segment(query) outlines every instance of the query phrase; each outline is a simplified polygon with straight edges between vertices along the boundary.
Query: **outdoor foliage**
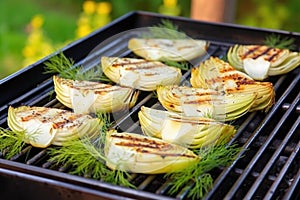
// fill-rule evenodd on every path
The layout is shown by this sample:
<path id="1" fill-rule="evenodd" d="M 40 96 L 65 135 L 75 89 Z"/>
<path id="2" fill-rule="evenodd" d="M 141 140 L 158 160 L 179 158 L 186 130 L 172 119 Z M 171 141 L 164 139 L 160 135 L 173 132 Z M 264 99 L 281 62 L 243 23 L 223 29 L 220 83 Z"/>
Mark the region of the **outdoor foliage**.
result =
<path id="1" fill-rule="evenodd" d="M 42 1 L 34 0 L 2 0 L 0 3 L 0 79 L 1 79 L 18 70 L 59 49 L 65 45 L 81 37 L 119 17 L 133 10 L 142 10 L 170 15 L 189 17 L 190 13 L 191 0 L 105 0 L 63 0 L 65 1 L 55 0 Z M 235 23 L 252 26 L 300 32 L 300 28 L 299 24 L 300 18 L 300 5 L 298 0 L 266 0 L 262 1 L 258 0 L 237 0 L 236 19 Z"/>

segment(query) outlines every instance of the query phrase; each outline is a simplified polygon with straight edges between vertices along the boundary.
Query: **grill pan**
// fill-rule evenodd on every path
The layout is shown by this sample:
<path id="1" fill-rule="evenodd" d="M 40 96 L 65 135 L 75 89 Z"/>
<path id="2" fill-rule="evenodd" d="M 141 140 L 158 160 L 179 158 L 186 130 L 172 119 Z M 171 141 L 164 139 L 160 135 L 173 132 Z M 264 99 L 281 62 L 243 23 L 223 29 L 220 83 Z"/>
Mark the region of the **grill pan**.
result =
<path id="1" fill-rule="evenodd" d="M 300 79 L 300 67 L 285 75 L 272 77 L 267 80 L 273 83 L 276 93 L 276 103 L 267 113 L 259 112 L 248 113 L 232 123 L 238 127 L 238 132 L 231 142 L 236 142 L 245 149 L 239 155 L 237 160 L 227 167 L 214 169 L 211 173 L 215 180 L 213 187 L 204 199 L 299 199 L 300 181 L 300 133 L 299 129 L 300 115 L 299 91 Z M 168 194 L 168 180 L 164 179 L 163 175 L 153 175 L 133 174 L 132 182 L 138 189 L 130 189 L 81 176 L 72 175 L 68 173 L 68 166 L 55 167 L 48 161 L 49 157 L 46 150 L 26 146 L 21 153 L 8 160 L 0 158 L 0 199 L 146 199 L 187 199 L 187 191 L 183 190 L 172 196 Z M 168 19 L 193 38 L 210 40 L 209 55 L 223 57 L 230 46 L 237 43 L 246 44 L 261 44 L 267 35 L 274 33 L 281 36 L 294 38 L 296 47 L 300 47 L 300 34 L 286 31 L 261 29 L 229 24 L 203 22 L 179 17 L 169 17 L 152 13 L 138 11 L 129 13 L 85 37 L 66 46 L 61 50 L 67 57 L 71 58 L 78 64 L 92 66 L 100 62 L 100 55 L 106 55 L 111 56 L 115 55 L 132 56 L 131 52 L 127 49 L 127 42 L 131 35 L 116 37 L 114 41 L 104 42 L 107 38 L 127 30 L 159 24 L 162 19 Z M 17 106 L 24 105 L 58 107 L 63 107 L 50 93 L 53 89 L 52 74 L 44 74 L 44 62 L 59 52 L 57 52 L 5 78 L 0 81 L 0 126 L 7 129 L 7 110 L 10 105 Z M 143 105 L 150 106 L 157 103 L 151 93 L 143 92 L 136 105 L 127 113 L 117 118 L 117 125 L 124 131 L 136 131 L 138 123 L 136 118 L 139 108 Z M 208 55 L 201 59 L 207 59 Z"/>

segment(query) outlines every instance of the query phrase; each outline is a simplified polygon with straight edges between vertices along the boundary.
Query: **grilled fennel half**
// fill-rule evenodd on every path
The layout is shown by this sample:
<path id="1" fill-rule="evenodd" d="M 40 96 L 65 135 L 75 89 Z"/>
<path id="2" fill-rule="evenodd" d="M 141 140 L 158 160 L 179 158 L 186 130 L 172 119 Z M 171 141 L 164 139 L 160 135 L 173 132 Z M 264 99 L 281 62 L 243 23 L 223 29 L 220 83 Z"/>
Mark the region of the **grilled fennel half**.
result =
<path id="1" fill-rule="evenodd" d="M 85 136 L 89 136 L 92 137 L 97 134 L 101 127 L 101 122 L 98 118 L 94 118 L 89 115 L 80 114 L 76 114 L 70 111 L 55 108 L 39 107 L 22 106 L 15 108 L 13 107 L 9 107 L 7 121 L 9 127 L 12 131 L 17 132 L 24 133 L 24 142 L 28 143 L 35 147 L 46 148 L 52 144 L 57 145 L 62 145 L 66 141 Z"/>
<path id="2" fill-rule="evenodd" d="M 158 100 L 166 110 L 175 112 L 180 113 L 186 116 L 194 116 L 211 118 L 215 119 L 219 121 L 226 121 L 233 120 L 240 117 L 248 112 L 251 108 L 256 98 L 256 93 L 239 93 L 227 94 L 211 89 L 195 88 L 184 86 L 157 86 L 157 92 Z"/>
<path id="3" fill-rule="evenodd" d="M 181 70 L 177 68 L 163 64 L 162 62 L 156 61 L 148 61 L 143 59 L 129 58 L 107 57 L 103 56 L 101 59 L 101 63 L 104 74 L 108 77 L 114 82 L 119 84 L 122 86 L 126 86 L 138 89 L 144 91 L 154 91 L 157 85 L 176 85 L 180 83 L 182 76 Z"/>
<path id="4" fill-rule="evenodd" d="M 161 110 L 154 109 L 143 106 L 139 112 L 138 115 L 141 127 L 144 134 L 153 137 L 157 137 L 169 142 L 178 144 L 192 149 L 201 148 L 210 145 L 214 145 L 221 141 L 229 141 L 236 132 L 234 126 L 219 122 L 218 122 L 213 119 L 201 117 L 191 117 L 185 116 L 172 112 Z"/>
<path id="5" fill-rule="evenodd" d="M 110 169 L 114 170 L 118 170 L 135 173 L 156 174 L 165 173 L 169 173 L 183 170 L 187 167 L 196 163 L 200 160 L 200 157 L 195 154 L 190 150 L 184 147 L 164 141 L 160 139 L 141 135 L 133 133 L 129 133 L 125 132 L 119 133 L 115 130 L 109 130 L 106 135 L 105 147 L 104 151 L 106 159 L 106 164 Z"/>
<path id="6" fill-rule="evenodd" d="M 113 112 L 121 110 L 127 108 L 131 108 L 135 104 L 139 94 L 140 93 L 132 88 L 119 86 L 90 81 L 83 81 L 67 79 L 62 78 L 58 76 L 53 76 L 54 85 L 54 89 L 56 93 L 56 98 L 64 105 L 68 107 L 73 109 L 75 113 L 82 113 L 84 114 L 100 112 Z"/>
<path id="7" fill-rule="evenodd" d="M 173 61 L 188 61 L 201 56 L 205 55 L 209 45 L 208 41 L 202 40 L 194 40 L 190 38 L 182 39 L 171 39 L 149 38 L 146 39 L 142 38 L 131 38 L 128 43 L 128 47 L 132 52 L 141 57 L 148 60 L 161 61 L 166 61 L 164 60 Z"/>
<path id="8" fill-rule="evenodd" d="M 236 44 L 229 49 L 227 53 L 227 57 L 229 62 L 232 66 L 238 70 L 246 72 L 251 77 L 256 80 L 262 80 L 268 77 L 268 76 L 272 76 L 284 74 L 289 72 L 299 66 L 300 62 L 300 53 L 291 51 L 287 49 L 274 48 L 264 45 L 240 45 Z"/>
<path id="9" fill-rule="evenodd" d="M 218 90 L 216 91 L 224 92 L 229 95 L 232 94 L 251 94 L 256 93 L 256 98 L 249 111 L 262 110 L 267 110 L 274 104 L 275 100 L 275 92 L 273 86 L 271 82 L 264 82 L 256 81 L 244 73 L 237 70 L 228 63 L 216 57 L 209 57 L 211 58 L 203 62 L 197 67 L 192 69 L 190 82 L 193 87 L 200 88 Z"/>

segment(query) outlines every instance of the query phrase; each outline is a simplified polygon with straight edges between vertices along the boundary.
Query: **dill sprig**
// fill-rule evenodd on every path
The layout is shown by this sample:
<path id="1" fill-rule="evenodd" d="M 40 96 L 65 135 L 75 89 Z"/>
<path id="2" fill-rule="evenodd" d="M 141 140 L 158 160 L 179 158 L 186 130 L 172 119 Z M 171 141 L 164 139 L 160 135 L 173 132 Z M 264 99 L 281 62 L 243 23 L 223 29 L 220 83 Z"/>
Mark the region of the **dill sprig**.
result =
<path id="1" fill-rule="evenodd" d="M 169 20 L 165 19 L 163 19 L 160 23 L 151 27 L 148 27 L 148 32 L 142 35 L 142 38 L 157 39 L 187 39 L 188 37 L 185 32 L 180 31 L 178 27 Z M 188 62 L 181 62 L 171 61 L 167 59 L 161 61 L 167 65 L 172 66 L 178 68 L 182 70 L 189 70 L 191 67 Z"/>
<path id="2" fill-rule="evenodd" d="M 162 19 L 160 24 L 149 27 L 148 28 L 149 32 L 142 35 L 143 38 L 148 38 L 165 39 L 186 39 L 188 36 L 183 32 L 179 30 L 178 26 L 177 26 L 170 21 L 171 20 L 164 19 L 163 21 Z"/>
<path id="3" fill-rule="evenodd" d="M 228 58 L 227 54 L 223 55 L 219 58 L 222 60 L 226 62 L 228 62 Z"/>
<path id="4" fill-rule="evenodd" d="M 74 80 L 98 81 L 100 81 L 110 82 L 110 80 L 106 77 L 102 71 L 100 66 L 95 66 L 95 67 L 88 70 L 86 70 L 81 66 L 75 66 L 75 63 L 73 59 L 69 58 L 67 58 L 61 51 L 60 53 L 52 57 L 47 61 L 45 63 L 45 73 L 51 73 L 55 74 L 58 73 L 62 78 Z"/>
<path id="5" fill-rule="evenodd" d="M 264 44 L 273 48 L 286 49 L 292 50 L 295 49 L 295 43 L 294 45 L 295 40 L 294 38 L 282 37 L 279 35 L 274 34 L 272 33 L 265 38 L 264 43 Z"/>
<path id="6" fill-rule="evenodd" d="M 186 62 L 179 62 L 167 60 L 163 60 L 162 62 L 167 65 L 170 66 L 172 66 L 180 69 L 183 70 L 187 71 L 190 70 L 192 65 L 191 66 L 188 62 L 184 61 Z"/>
<path id="7" fill-rule="evenodd" d="M 224 143 L 218 145 L 196 150 L 195 152 L 201 157 L 201 160 L 197 163 L 188 167 L 184 170 L 179 172 L 165 174 L 171 181 L 171 185 L 170 194 L 173 194 L 177 192 L 181 189 L 184 189 L 190 186 L 190 190 L 188 192 L 188 199 L 198 199 L 204 197 L 211 188 L 213 183 L 213 179 L 209 173 L 214 168 L 223 166 L 227 166 L 233 162 L 236 158 L 241 149 L 241 148 L 234 144 L 228 146 Z"/>
<path id="8" fill-rule="evenodd" d="M 104 154 L 104 150 L 105 138 L 106 132 L 111 125 L 110 118 L 109 114 L 103 113 L 96 113 L 96 116 L 101 119 L 102 123 L 102 127 L 98 135 L 92 138 L 87 137 L 79 138 L 65 142 L 62 147 L 58 148 L 49 148 L 50 161 L 57 164 L 72 165 L 70 173 L 73 174 L 83 176 L 89 176 L 94 179 L 100 179 L 106 182 L 127 187 L 135 188 L 135 186 L 129 182 L 130 174 L 119 170 L 113 170 L 109 169 L 106 165 L 106 159 Z"/>
<path id="9" fill-rule="evenodd" d="M 1 152 L 3 157 L 7 159 L 9 159 L 18 154 L 22 151 L 23 147 L 27 144 L 24 141 L 25 137 L 23 132 L 15 132 L 8 129 L 3 129 L 5 128 L 0 127 L 0 152 Z"/>

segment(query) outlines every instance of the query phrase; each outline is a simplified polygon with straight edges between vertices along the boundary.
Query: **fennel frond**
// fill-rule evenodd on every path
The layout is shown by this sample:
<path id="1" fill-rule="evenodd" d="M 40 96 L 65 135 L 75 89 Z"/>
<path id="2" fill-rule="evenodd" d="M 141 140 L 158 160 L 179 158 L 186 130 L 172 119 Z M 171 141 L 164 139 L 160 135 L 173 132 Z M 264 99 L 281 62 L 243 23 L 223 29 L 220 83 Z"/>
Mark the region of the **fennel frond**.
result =
<path id="1" fill-rule="evenodd" d="M 86 70 L 81 66 L 76 66 L 74 60 L 70 59 L 72 58 L 67 58 L 61 51 L 60 53 L 50 58 L 48 62 L 46 60 L 44 70 L 45 68 L 45 73 L 49 73 L 54 74 L 58 73 L 62 78 L 74 80 L 96 81 L 101 81 L 110 82 L 110 80 L 106 77 L 102 71 L 100 66 L 95 66 L 95 67 L 88 70 Z"/>
<path id="2" fill-rule="evenodd" d="M 147 38 L 166 39 L 185 39 L 188 37 L 184 32 L 180 31 L 178 27 L 169 20 L 165 19 L 166 20 L 161 20 L 161 23 L 157 25 L 152 26 L 148 28 L 149 32 L 150 33 L 144 34 L 143 33 L 142 38 Z"/>
<path id="3" fill-rule="evenodd" d="M 135 188 L 134 184 L 131 184 L 129 180 L 130 174 L 122 171 L 109 169 L 106 165 L 106 160 L 103 149 L 105 141 L 105 135 L 107 130 L 111 125 L 110 118 L 109 114 L 103 113 L 96 113 L 96 116 L 102 120 L 103 125 L 98 135 L 92 138 L 87 137 L 79 138 L 68 141 L 64 143 L 62 147 L 58 148 L 49 148 L 48 152 L 51 157 L 49 160 L 57 164 L 71 165 L 72 167 L 70 173 L 73 174 L 83 176 L 89 176 L 94 179 L 99 179 L 109 183 L 117 185 L 121 185 L 127 187 Z"/>
<path id="4" fill-rule="evenodd" d="M 266 45 L 273 48 L 286 49 L 292 50 L 295 49 L 295 43 L 294 45 L 295 40 L 294 38 L 282 37 L 279 35 L 274 34 L 270 34 L 265 38 L 264 43 Z"/>
<path id="5" fill-rule="evenodd" d="M 213 183 L 213 179 L 209 173 L 209 171 L 217 167 L 227 166 L 231 164 L 236 158 L 241 149 L 236 143 L 228 146 L 225 142 L 218 145 L 196 150 L 195 153 L 201 157 L 201 160 L 193 165 L 190 166 L 183 171 L 173 173 L 165 174 L 171 181 L 171 185 L 170 194 L 173 194 L 179 191 L 185 187 L 191 187 L 187 195 L 188 199 L 198 199 L 204 197 L 211 188 Z"/>
<path id="6" fill-rule="evenodd" d="M 187 70 L 191 69 L 192 64 L 191 66 L 188 62 L 184 61 L 185 62 L 179 62 L 168 60 L 163 60 L 162 62 L 167 65 L 170 66 L 172 66 L 180 69 L 183 70 L 187 71 Z"/>
<path id="7" fill-rule="evenodd" d="M 22 151 L 23 147 L 27 144 L 24 141 L 24 133 L 18 133 L 4 128 L 0 127 L 0 152 L 1 152 L 3 157 L 7 159 L 9 159 L 11 158 Z"/>

